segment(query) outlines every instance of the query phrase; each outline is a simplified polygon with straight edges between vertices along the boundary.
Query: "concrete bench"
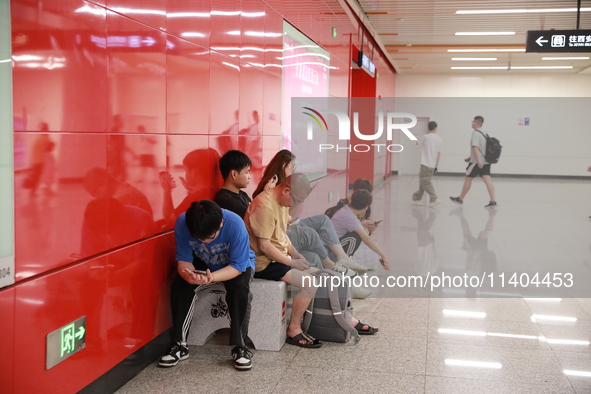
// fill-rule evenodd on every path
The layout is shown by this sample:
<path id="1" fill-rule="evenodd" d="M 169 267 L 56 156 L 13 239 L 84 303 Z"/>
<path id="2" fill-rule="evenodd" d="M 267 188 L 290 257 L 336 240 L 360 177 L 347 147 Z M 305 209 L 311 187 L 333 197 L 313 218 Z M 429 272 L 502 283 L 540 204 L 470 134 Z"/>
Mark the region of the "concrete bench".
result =
<path id="1" fill-rule="evenodd" d="M 253 279 L 250 287 L 252 295 L 251 313 L 249 325 L 248 335 L 257 350 L 264 350 L 279 351 L 285 342 L 287 325 L 286 309 L 287 303 L 287 288 L 285 282 L 259 279 Z M 217 330 L 224 328 L 229 328 L 229 314 L 225 300 L 226 292 L 223 283 L 218 283 L 197 290 L 198 298 L 196 302 L 193 318 L 189 332 L 187 342 L 190 345 L 202 346 L 214 335 Z"/>

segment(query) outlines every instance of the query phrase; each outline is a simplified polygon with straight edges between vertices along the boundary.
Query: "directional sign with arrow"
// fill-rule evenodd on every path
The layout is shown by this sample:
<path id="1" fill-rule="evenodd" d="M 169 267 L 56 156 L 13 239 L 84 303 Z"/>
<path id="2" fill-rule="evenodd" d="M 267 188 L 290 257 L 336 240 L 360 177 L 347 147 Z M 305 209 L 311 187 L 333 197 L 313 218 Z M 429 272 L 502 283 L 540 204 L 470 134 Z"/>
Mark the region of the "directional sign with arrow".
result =
<path id="1" fill-rule="evenodd" d="M 526 52 L 560 53 L 585 52 L 591 52 L 591 30 L 544 30 L 540 31 L 527 31 Z"/>
<path id="2" fill-rule="evenodd" d="M 543 43 L 547 43 L 549 41 L 547 40 L 542 39 L 545 37 L 541 36 L 536 40 L 536 43 L 541 47 L 543 47 Z"/>
<path id="3" fill-rule="evenodd" d="M 48 334 L 46 338 L 46 369 L 49 369 L 70 357 L 86 347 L 86 316 L 83 316 Z"/>

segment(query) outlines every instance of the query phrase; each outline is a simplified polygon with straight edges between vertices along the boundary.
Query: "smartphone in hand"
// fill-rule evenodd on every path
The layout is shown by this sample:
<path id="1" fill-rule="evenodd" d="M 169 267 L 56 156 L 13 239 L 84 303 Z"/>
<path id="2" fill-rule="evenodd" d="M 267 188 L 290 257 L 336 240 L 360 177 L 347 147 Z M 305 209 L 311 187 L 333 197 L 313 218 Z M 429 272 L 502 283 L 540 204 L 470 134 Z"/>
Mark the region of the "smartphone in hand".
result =
<path id="1" fill-rule="evenodd" d="M 193 269 L 193 270 L 187 268 L 183 268 L 184 271 L 188 272 L 202 275 L 206 275 L 207 274 L 206 271 Z"/>
<path id="2" fill-rule="evenodd" d="M 372 224 L 377 225 L 383 221 L 384 220 L 379 220 L 377 221 L 376 221 Z"/>

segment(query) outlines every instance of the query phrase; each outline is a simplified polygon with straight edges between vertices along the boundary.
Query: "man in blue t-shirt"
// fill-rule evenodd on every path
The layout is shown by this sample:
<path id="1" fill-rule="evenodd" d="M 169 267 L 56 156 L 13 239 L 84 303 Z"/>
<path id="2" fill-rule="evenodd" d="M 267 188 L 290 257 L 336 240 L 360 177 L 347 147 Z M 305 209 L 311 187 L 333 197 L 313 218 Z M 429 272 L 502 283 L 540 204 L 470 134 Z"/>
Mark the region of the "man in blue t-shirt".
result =
<path id="1" fill-rule="evenodd" d="M 232 352 L 235 368 L 241 370 L 250 370 L 252 365 L 251 361 L 252 353 L 246 348 L 246 342 L 252 296 L 250 292 L 250 284 L 255 268 L 255 255 L 250 249 L 249 237 L 242 219 L 233 212 L 220 208 L 214 201 L 202 200 L 191 204 L 187 211 L 179 216 L 175 224 L 176 254 L 178 275 L 171 287 L 171 301 L 173 321 L 173 341 L 168 352 L 160 360 L 159 365 L 163 367 L 171 367 L 190 356 L 186 340 L 193 314 L 193 305 L 197 296 L 195 291 L 198 287 L 217 282 L 223 282 L 227 292 L 226 297 L 231 323 L 230 345 L 234 346 Z"/>

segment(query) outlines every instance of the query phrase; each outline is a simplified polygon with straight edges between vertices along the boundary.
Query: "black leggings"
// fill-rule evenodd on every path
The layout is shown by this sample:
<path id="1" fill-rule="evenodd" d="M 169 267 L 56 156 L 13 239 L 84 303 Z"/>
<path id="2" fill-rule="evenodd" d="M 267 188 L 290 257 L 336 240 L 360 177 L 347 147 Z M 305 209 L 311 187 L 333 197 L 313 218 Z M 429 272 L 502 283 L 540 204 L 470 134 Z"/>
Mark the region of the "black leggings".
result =
<path id="1" fill-rule="evenodd" d="M 342 246 L 345 252 L 349 256 L 353 256 L 359 247 L 362 241 L 360 235 L 356 232 L 350 232 L 339 238 L 341 246 Z"/>
<path id="2" fill-rule="evenodd" d="M 236 277 L 227 281 L 223 282 L 226 290 L 226 301 L 230 318 L 230 327 L 231 331 L 230 340 L 230 345 L 245 347 L 250 316 L 252 296 L 250 292 L 250 285 L 253 274 L 253 270 L 250 268 Z M 205 285 L 194 285 L 187 282 L 181 277 L 178 274 L 171 286 L 171 306 L 173 325 L 173 329 L 172 340 L 186 342 L 193 315 L 195 303 L 197 299 L 197 290 L 203 289 L 211 286 L 211 284 Z M 205 270 L 208 268 L 204 262 L 195 257 L 193 263 L 196 269 Z"/>

